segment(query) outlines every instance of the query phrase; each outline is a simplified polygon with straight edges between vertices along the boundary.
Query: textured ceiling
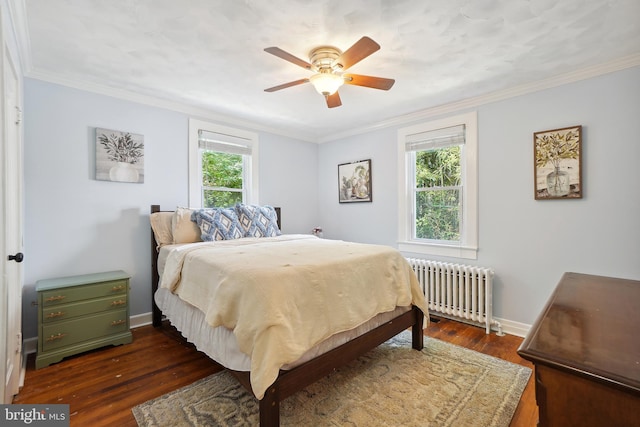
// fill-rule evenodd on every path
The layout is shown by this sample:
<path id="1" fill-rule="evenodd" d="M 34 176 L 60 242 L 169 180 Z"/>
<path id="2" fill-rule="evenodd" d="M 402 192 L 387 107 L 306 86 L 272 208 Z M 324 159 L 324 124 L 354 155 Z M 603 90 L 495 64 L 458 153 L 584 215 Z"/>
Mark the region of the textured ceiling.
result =
<path id="1" fill-rule="evenodd" d="M 22 6 L 27 52 L 22 53 L 27 76 L 88 87 L 112 88 L 155 97 L 211 111 L 214 116 L 226 116 L 313 140 L 317 140 L 421 110 L 557 76 L 640 53 L 640 0 L 321 0 L 15 0 Z M 340 89 L 343 106 L 329 110 L 324 100 L 309 83 L 268 94 L 263 89 L 309 76 L 310 72 L 263 51 L 265 47 L 276 46 L 306 61 L 312 47 L 329 44 L 345 50 L 366 34 L 381 45 L 380 50 L 352 67 L 348 72 L 396 79 L 395 85 L 389 92 L 347 85 Z"/>

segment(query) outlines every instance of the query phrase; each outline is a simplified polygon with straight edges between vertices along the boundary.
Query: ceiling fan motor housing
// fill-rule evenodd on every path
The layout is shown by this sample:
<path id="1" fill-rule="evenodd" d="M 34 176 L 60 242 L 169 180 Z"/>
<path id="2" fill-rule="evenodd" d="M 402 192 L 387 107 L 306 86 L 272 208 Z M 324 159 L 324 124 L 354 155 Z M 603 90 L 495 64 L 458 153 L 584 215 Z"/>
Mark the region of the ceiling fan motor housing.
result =
<path id="1" fill-rule="evenodd" d="M 341 50 L 332 46 L 321 46 L 313 49 L 309 54 L 310 61 L 312 65 L 312 70 L 316 72 L 325 73 L 340 72 L 343 68 L 342 64 L 337 63 L 336 61 L 342 54 Z"/>

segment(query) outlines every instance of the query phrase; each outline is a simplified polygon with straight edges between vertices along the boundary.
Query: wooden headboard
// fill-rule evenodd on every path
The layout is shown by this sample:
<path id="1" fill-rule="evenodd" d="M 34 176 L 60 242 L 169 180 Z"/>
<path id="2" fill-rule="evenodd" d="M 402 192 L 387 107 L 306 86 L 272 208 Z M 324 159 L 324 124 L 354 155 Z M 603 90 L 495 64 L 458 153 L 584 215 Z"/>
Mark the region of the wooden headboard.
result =
<path id="1" fill-rule="evenodd" d="M 152 320 L 153 326 L 157 327 L 161 325 L 162 317 L 161 311 L 157 306 L 154 299 L 154 295 L 158 288 L 159 284 L 158 261 L 158 254 L 157 245 L 154 234 L 152 229 L 151 234 L 151 255 L 152 291 L 151 295 L 152 299 Z M 168 210 L 164 211 L 161 210 L 160 205 L 151 205 L 150 212 L 151 214 L 159 212 L 173 212 Z M 281 207 L 274 207 L 277 215 L 277 224 L 279 229 L 281 229 Z"/>

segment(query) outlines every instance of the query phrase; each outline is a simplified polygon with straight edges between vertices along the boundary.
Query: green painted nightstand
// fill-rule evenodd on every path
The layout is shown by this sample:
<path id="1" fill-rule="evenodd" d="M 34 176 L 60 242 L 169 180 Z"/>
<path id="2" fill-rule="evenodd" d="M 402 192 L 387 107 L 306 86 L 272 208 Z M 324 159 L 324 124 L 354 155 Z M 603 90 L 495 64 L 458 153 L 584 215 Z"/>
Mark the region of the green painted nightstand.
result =
<path id="1" fill-rule="evenodd" d="M 108 345 L 120 345 L 132 342 L 129 321 L 129 275 L 122 271 L 107 272 L 43 280 L 36 282 L 36 290 L 38 294 L 38 351 L 36 359 L 36 370 L 59 361 L 64 357 Z"/>

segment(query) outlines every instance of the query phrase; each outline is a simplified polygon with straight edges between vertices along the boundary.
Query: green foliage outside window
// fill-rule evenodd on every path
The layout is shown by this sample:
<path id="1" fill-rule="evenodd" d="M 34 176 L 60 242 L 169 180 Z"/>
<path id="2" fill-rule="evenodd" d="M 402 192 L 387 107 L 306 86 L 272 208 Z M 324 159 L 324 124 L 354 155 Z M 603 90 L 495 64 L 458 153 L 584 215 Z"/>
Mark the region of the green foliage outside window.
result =
<path id="1" fill-rule="evenodd" d="M 460 241 L 461 193 L 462 187 L 460 158 L 461 146 L 450 146 L 443 148 L 416 152 L 416 238 L 450 241 Z"/>
<path id="2" fill-rule="evenodd" d="M 243 202 L 243 155 L 211 151 L 202 151 L 203 207 L 209 208 L 214 207 L 229 207 L 233 206 L 237 203 Z"/>

